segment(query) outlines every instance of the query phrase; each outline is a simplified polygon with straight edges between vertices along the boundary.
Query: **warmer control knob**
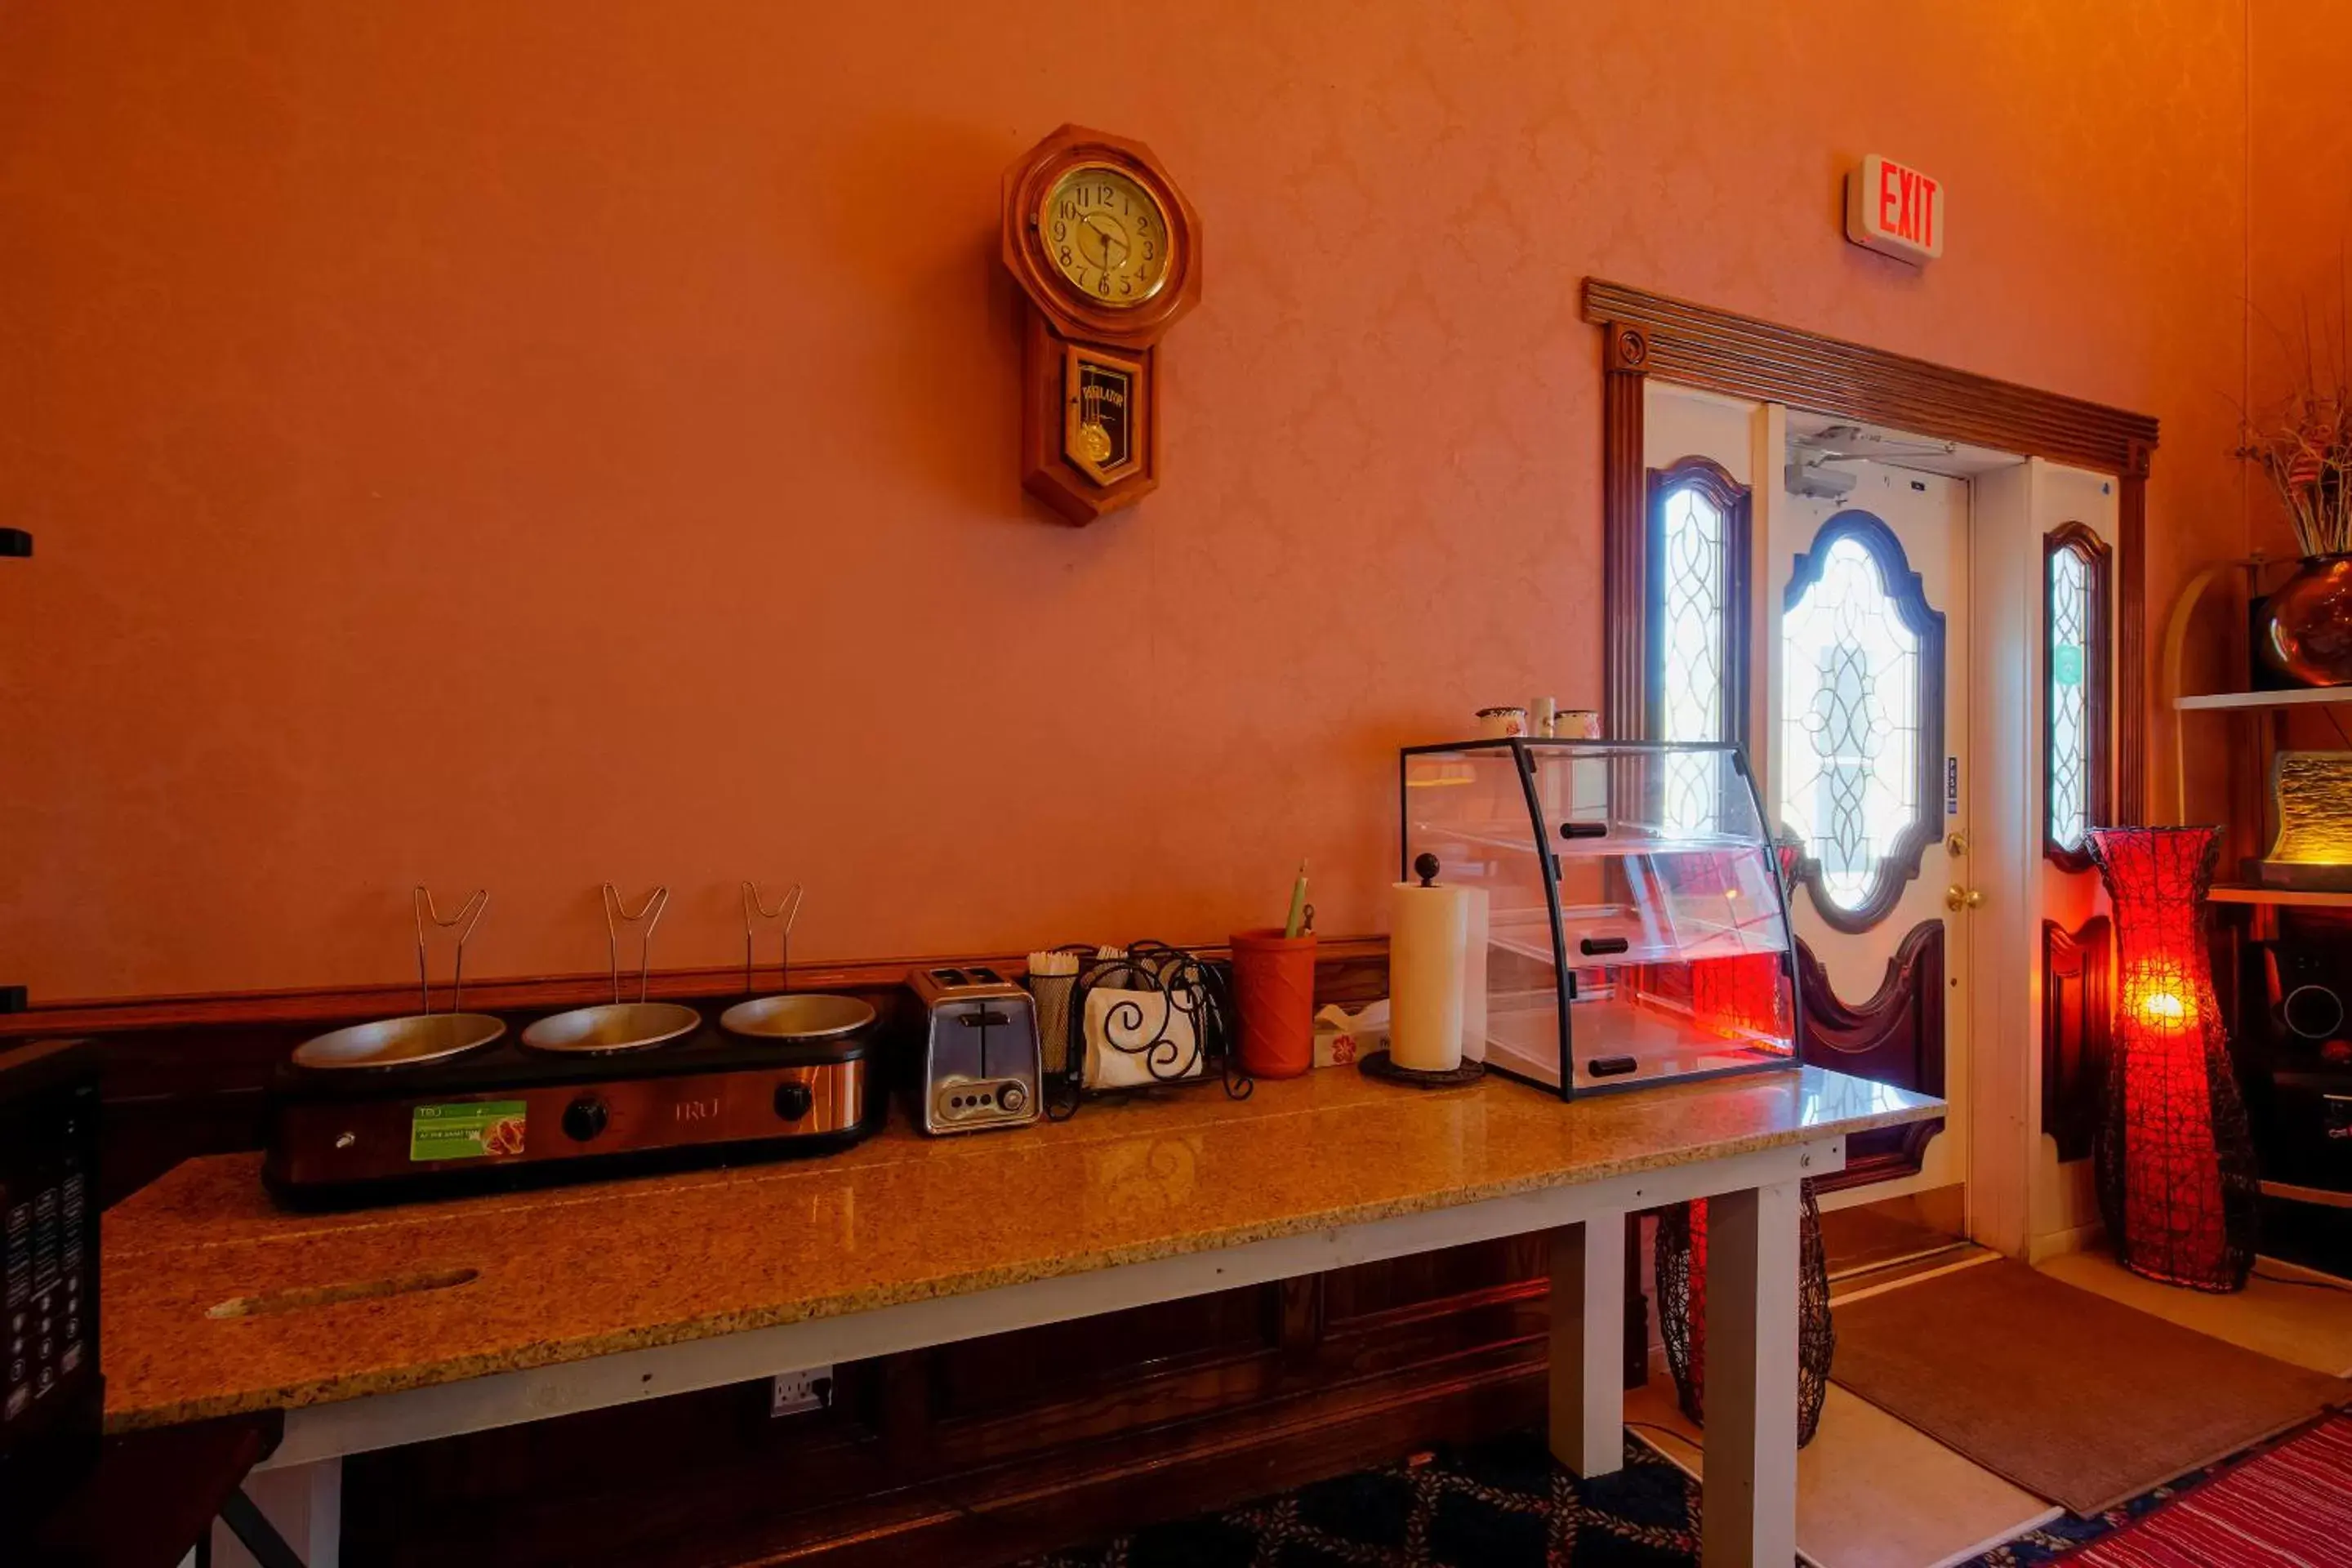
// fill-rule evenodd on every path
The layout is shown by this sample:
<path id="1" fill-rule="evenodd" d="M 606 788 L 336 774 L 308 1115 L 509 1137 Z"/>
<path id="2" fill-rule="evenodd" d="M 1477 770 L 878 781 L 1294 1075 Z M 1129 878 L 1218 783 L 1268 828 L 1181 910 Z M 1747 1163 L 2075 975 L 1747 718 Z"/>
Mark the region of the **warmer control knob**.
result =
<path id="1" fill-rule="evenodd" d="M 813 1107 L 814 1098 L 811 1089 L 804 1081 L 793 1080 L 779 1084 L 774 1093 L 773 1105 L 777 1117 L 788 1121 L 796 1121 L 808 1115 Z"/>
<path id="2" fill-rule="evenodd" d="M 562 1114 L 562 1124 L 566 1134 L 576 1142 L 585 1143 L 593 1141 L 605 1130 L 609 1121 L 609 1110 L 604 1101 L 592 1096 L 583 1096 L 570 1104 Z"/>
<path id="3" fill-rule="evenodd" d="M 998 1096 L 999 1106 L 1004 1111 L 1017 1114 L 1025 1107 L 1026 1090 L 1017 1083 L 1008 1083 L 1002 1088 Z"/>

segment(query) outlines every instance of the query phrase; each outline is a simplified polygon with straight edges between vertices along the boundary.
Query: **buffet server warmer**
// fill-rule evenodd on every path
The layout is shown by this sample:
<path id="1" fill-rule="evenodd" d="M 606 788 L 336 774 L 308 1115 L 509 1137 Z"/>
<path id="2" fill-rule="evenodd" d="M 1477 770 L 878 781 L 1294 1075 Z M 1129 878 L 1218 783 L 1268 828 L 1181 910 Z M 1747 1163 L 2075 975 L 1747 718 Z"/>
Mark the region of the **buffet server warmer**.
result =
<path id="1" fill-rule="evenodd" d="M 878 1128 L 884 1110 L 872 1079 L 873 1012 L 850 1003 L 861 1023 L 833 1038 L 751 1039 L 707 1024 L 678 1039 L 617 1053 L 541 1050 L 505 1040 L 446 1059 L 321 1069 L 289 1061 L 272 1080 L 264 1179 L 280 1201 L 298 1206 L 340 1206 L 835 1152 L 849 1147 Z"/>

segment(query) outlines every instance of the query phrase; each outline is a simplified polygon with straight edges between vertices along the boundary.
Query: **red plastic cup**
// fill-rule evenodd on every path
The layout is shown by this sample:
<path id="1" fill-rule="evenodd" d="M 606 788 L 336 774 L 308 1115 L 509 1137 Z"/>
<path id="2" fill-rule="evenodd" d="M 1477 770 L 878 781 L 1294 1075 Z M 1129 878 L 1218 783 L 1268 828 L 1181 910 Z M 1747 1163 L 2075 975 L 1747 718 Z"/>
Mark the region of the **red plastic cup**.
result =
<path id="1" fill-rule="evenodd" d="M 1241 1066 L 1253 1078 L 1282 1079 L 1303 1076 L 1313 1068 L 1315 938 L 1311 933 L 1290 939 L 1278 927 L 1235 933 L 1231 937 Z"/>

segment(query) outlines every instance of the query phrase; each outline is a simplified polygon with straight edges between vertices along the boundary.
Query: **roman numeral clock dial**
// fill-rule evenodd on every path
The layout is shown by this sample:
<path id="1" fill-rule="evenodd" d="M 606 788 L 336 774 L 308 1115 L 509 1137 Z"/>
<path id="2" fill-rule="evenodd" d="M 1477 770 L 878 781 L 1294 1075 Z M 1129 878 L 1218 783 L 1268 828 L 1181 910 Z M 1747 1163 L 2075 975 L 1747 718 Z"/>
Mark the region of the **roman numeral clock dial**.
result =
<path id="1" fill-rule="evenodd" d="M 1154 155 L 1139 142 L 1066 125 L 1041 142 L 1009 171 L 1004 183 L 1003 258 L 1024 293 L 1023 487 L 1066 521 L 1081 524 L 1147 494 L 1160 480 L 1154 373 L 1159 339 L 1199 298 L 1200 278 L 1198 219 Z"/>

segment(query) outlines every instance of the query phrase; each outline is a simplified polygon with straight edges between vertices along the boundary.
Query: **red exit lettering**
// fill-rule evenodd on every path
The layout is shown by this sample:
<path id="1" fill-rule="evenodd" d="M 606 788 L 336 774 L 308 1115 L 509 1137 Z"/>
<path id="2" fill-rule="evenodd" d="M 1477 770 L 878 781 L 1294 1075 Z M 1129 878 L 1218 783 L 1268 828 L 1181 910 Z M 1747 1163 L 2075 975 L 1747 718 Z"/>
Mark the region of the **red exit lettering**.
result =
<path id="1" fill-rule="evenodd" d="M 1873 154 L 1849 181 L 1848 236 L 1858 244 L 1918 261 L 1941 254 L 1941 185 L 1935 178 L 1895 162 Z"/>

